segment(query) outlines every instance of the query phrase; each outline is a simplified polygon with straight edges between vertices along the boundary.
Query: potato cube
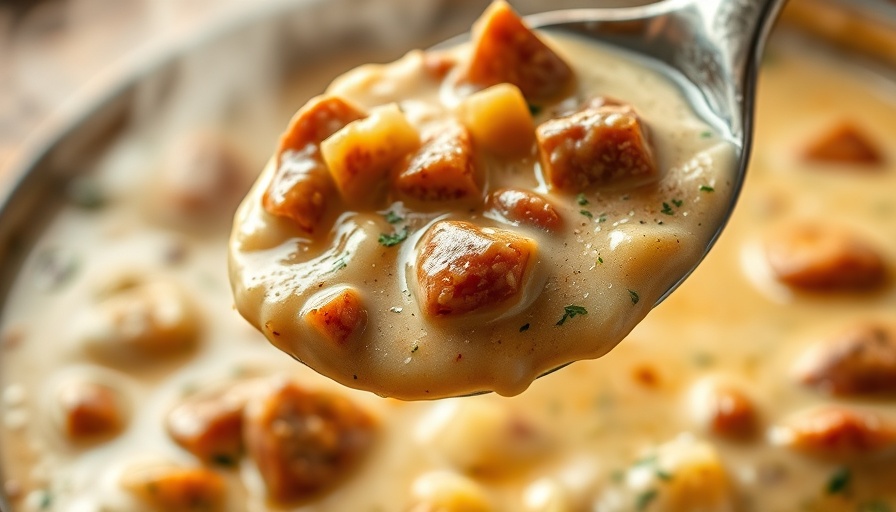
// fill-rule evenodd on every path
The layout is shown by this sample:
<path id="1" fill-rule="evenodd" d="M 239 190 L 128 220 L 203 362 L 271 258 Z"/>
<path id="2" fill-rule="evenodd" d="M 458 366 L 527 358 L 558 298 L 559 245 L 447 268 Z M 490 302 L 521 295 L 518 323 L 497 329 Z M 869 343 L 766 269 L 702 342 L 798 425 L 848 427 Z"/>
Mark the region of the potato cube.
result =
<path id="1" fill-rule="evenodd" d="M 573 81 L 573 71 L 561 58 L 531 31 L 504 0 L 494 1 L 473 27 L 473 54 L 464 78 L 468 82 L 485 87 L 506 83 L 516 85 L 529 101 L 538 103 L 554 99 L 569 88 Z"/>
<path id="2" fill-rule="evenodd" d="M 394 185 L 402 198 L 423 202 L 437 201 L 478 200 L 481 196 L 481 191 L 477 181 L 477 173 L 469 131 L 461 125 L 450 124 L 422 146 L 417 152 L 407 158 L 407 162 L 397 176 Z"/>
<path id="3" fill-rule="evenodd" d="M 347 203 L 353 207 L 374 207 L 383 200 L 387 187 L 389 173 L 401 159 L 417 149 L 420 145 L 419 134 L 395 104 L 372 111 L 369 117 L 352 122 L 322 142 L 321 147 L 323 158 L 340 193 Z"/>
<path id="4" fill-rule="evenodd" d="M 488 201 L 490 208 L 508 220 L 519 224 L 530 225 L 546 231 L 553 231 L 560 228 L 562 224 L 562 219 L 557 211 L 549 201 L 538 194 L 526 190 L 514 189 L 498 189 L 490 195 Z"/>
<path id="5" fill-rule="evenodd" d="M 479 227 L 469 222 L 455 221 L 443 221 L 437 223 L 424 235 L 416 264 L 416 269 L 422 310 L 433 316 L 460 314 L 482 309 L 504 303 L 518 295 L 523 286 L 528 263 L 537 250 L 535 241 L 508 231 Z"/>
<path id="6" fill-rule="evenodd" d="M 501 156 L 511 157 L 532 154 L 535 137 L 535 126 L 530 110 L 520 90 L 515 86 L 507 83 L 497 85 L 473 94 L 464 100 L 458 107 L 458 115 L 461 121 L 470 131 L 477 146 Z"/>
<path id="7" fill-rule="evenodd" d="M 604 185 L 625 180 L 648 178 L 657 175 L 657 167 L 641 120 L 631 107 L 606 104 L 598 107 L 589 106 L 575 114 L 550 120 L 538 126 L 536 134 L 542 167 L 551 185 L 561 190 L 582 191 L 593 185 Z"/>
<path id="8" fill-rule="evenodd" d="M 328 293 L 322 304 L 307 310 L 303 315 L 306 322 L 325 338 L 338 345 L 344 345 L 355 333 L 360 334 L 366 326 L 367 318 L 367 312 L 364 307 L 363 300 L 358 292 L 351 288 L 345 288 L 334 295 Z"/>

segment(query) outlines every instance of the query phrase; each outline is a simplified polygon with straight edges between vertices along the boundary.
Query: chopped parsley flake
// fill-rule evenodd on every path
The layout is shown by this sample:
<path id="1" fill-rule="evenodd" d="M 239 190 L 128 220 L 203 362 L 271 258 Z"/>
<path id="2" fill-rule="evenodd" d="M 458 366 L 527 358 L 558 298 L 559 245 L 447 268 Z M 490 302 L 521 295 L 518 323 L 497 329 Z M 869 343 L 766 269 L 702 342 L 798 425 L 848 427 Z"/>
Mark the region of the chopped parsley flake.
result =
<path id="1" fill-rule="evenodd" d="M 66 189 L 66 194 L 69 199 L 75 206 L 88 210 L 94 210 L 103 207 L 107 201 L 106 195 L 97 180 L 89 177 L 80 177 L 72 180 L 68 185 Z"/>
<path id="2" fill-rule="evenodd" d="M 213 464 L 220 466 L 228 467 L 232 467 L 236 466 L 237 462 L 236 458 L 228 454 L 215 454 L 211 457 Z"/>
<path id="3" fill-rule="evenodd" d="M 671 199 L 672 203 L 677 207 L 681 207 L 683 203 L 683 201 L 679 199 Z"/>
<path id="4" fill-rule="evenodd" d="M 403 221 L 405 218 L 401 217 L 394 212 L 390 210 L 384 216 L 386 221 L 391 224 L 395 224 Z"/>
<path id="5" fill-rule="evenodd" d="M 411 351 L 411 353 L 414 353 L 418 351 L 419 350 L 419 346 L 415 344 L 412 348 Z"/>
<path id="6" fill-rule="evenodd" d="M 656 468 L 655 473 L 655 474 L 660 480 L 667 481 L 671 481 L 674 477 L 675 476 L 671 473 L 659 468 Z"/>
<path id="7" fill-rule="evenodd" d="M 607 215 L 605 214 L 600 214 L 598 220 L 599 223 L 602 223 L 607 221 Z"/>
<path id="8" fill-rule="evenodd" d="M 714 187 L 707 185 L 700 185 L 699 190 L 703 192 L 712 192 L 714 191 Z"/>
<path id="9" fill-rule="evenodd" d="M 53 496 L 49 490 L 43 489 L 41 493 L 39 500 L 38 506 L 40 510 L 46 510 L 50 508 L 53 502 Z"/>
<path id="10" fill-rule="evenodd" d="M 712 132 L 707 130 L 708 131 L 705 131 L 701 132 L 700 136 L 705 139 L 708 138 L 712 137 L 713 133 Z"/>
<path id="11" fill-rule="evenodd" d="M 654 489 L 650 489 L 639 494 L 636 499 L 636 510 L 640 512 L 646 511 L 652 502 L 656 499 L 658 495 L 658 491 Z"/>
<path id="12" fill-rule="evenodd" d="M 580 210 L 580 214 L 581 214 L 584 216 L 589 218 L 589 219 L 593 218 L 593 214 L 590 211 L 586 210 L 582 209 L 584 210 Z"/>
<path id="13" fill-rule="evenodd" d="M 379 234 L 378 242 L 385 247 L 391 247 L 396 245 L 402 242 L 407 238 L 408 234 L 408 228 L 406 227 L 400 231 L 390 234 Z"/>
<path id="14" fill-rule="evenodd" d="M 563 325 L 567 319 L 571 319 L 578 315 L 587 315 L 587 311 L 584 307 L 575 305 L 568 305 L 564 307 L 564 314 L 561 318 L 555 325 Z"/>
<path id="15" fill-rule="evenodd" d="M 633 305 L 638 303 L 640 299 L 639 294 L 635 291 L 630 289 L 628 291 Z"/>
<path id="16" fill-rule="evenodd" d="M 349 255 L 349 253 L 345 253 L 335 261 L 331 270 L 327 273 L 333 273 L 343 269 L 347 267 L 347 261 L 346 259 Z"/>
<path id="17" fill-rule="evenodd" d="M 588 200 L 583 193 L 579 193 L 576 197 L 576 199 L 577 203 L 581 206 L 585 206 L 589 204 Z"/>
<path id="18" fill-rule="evenodd" d="M 528 108 L 532 116 L 537 116 L 541 111 L 543 109 L 539 106 L 531 104 L 528 104 Z"/>
<path id="19" fill-rule="evenodd" d="M 827 483 L 826 489 L 828 494 L 836 494 L 843 493 L 848 487 L 851 481 L 852 475 L 850 470 L 845 467 L 840 467 L 832 474 Z"/>
<path id="20" fill-rule="evenodd" d="M 604 262 L 603 258 L 600 256 L 598 256 L 597 260 L 598 264 L 603 264 Z"/>
<path id="21" fill-rule="evenodd" d="M 528 331 L 530 327 L 530 323 L 526 323 L 519 328 L 519 331 L 520 333 Z"/>
<path id="22" fill-rule="evenodd" d="M 661 213 L 668 215 L 674 215 L 674 212 L 669 204 L 665 202 L 662 203 L 662 208 Z"/>

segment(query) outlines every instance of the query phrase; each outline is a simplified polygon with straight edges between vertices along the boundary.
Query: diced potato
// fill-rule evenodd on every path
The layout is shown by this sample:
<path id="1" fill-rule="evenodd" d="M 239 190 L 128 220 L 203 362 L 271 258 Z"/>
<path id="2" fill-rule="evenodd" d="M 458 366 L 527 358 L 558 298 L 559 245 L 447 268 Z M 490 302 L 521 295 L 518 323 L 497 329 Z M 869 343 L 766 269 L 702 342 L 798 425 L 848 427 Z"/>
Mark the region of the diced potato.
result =
<path id="1" fill-rule="evenodd" d="M 893 325 L 876 322 L 860 322 L 808 348 L 797 361 L 794 372 L 797 380 L 808 386 L 820 391 L 840 396 L 883 395 L 896 395 L 896 329 Z"/>
<path id="2" fill-rule="evenodd" d="M 371 112 L 369 117 L 352 122 L 322 142 L 321 147 L 323 158 L 343 199 L 352 207 L 369 207 L 378 205 L 384 197 L 388 183 L 388 176 L 397 163 L 420 146 L 420 138 L 418 133 L 395 104 Z"/>
<path id="3" fill-rule="evenodd" d="M 97 302 L 88 305 L 89 309 L 80 317 L 75 329 L 75 338 L 80 345 L 94 356 L 116 363 L 135 363 L 144 364 L 154 359 L 166 358 L 185 353 L 197 344 L 201 328 L 198 311 L 181 287 L 176 283 L 168 280 L 126 274 L 117 277 L 110 287 L 101 294 Z"/>
<path id="4" fill-rule="evenodd" d="M 735 496 L 726 471 L 714 446 L 684 434 L 678 438 L 659 447 L 656 452 L 636 462 L 627 475 L 627 481 L 636 493 L 634 500 L 634 509 L 673 512 L 735 512 Z M 647 492 L 652 497 L 645 503 Z"/>
<path id="5" fill-rule="evenodd" d="M 846 120 L 830 127 L 827 131 L 814 140 L 804 149 L 803 156 L 807 161 L 819 163 L 850 164 L 864 167 L 879 167 L 883 160 L 883 155 L 870 138 L 856 125 Z"/>
<path id="6" fill-rule="evenodd" d="M 505 303 L 518 295 L 525 283 L 527 265 L 538 249 L 535 241 L 509 231 L 479 227 L 469 222 L 455 221 L 441 221 L 432 226 L 422 239 L 416 265 L 416 270 L 422 311 L 434 316 L 461 314 Z"/>
<path id="7" fill-rule="evenodd" d="M 831 405 L 810 410 L 793 417 L 772 431 L 772 441 L 810 455 L 833 460 L 846 460 L 864 457 L 879 457 L 896 451 L 896 425 L 885 418 L 871 412 L 857 410 L 844 406 Z"/>
<path id="8" fill-rule="evenodd" d="M 116 391 L 107 385 L 84 380 L 79 380 L 69 383 L 60 389 L 58 403 L 61 414 L 63 431 L 69 439 L 77 441 L 111 436 L 119 432 L 125 424 L 125 413 L 123 409 L 121 399 Z"/>
<path id="9" fill-rule="evenodd" d="M 500 189 L 490 194 L 487 202 L 491 209 L 510 221 L 515 223 L 533 226 L 546 231 L 557 231 L 562 225 L 562 219 L 552 204 L 545 198 L 531 191 L 516 189 Z"/>
<path id="10" fill-rule="evenodd" d="M 168 414 L 166 424 L 169 435 L 181 446 L 193 454 L 204 462 L 224 466 L 232 466 L 238 463 L 244 451 L 243 434 L 243 419 L 244 409 L 252 394 L 255 382 L 239 382 L 201 392 L 186 399 Z"/>
<path id="11" fill-rule="evenodd" d="M 418 151 L 408 157 L 395 179 L 394 186 L 401 198 L 420 203 L 454 201 L 478 202 L 481 197 L 481 191 L 477 181 L 477 172 L 472 144 L 468 130 L 462 126 L 452 123 L 440 129 L 434 137 L 424 143 Z"/>
<path id="12" fill-rule="evenodd" d="M 458 474 L 448 471 L 435 471 L 421 475 L 415 480 L 412 487 L 413 505 L 409 508 L 409 512 L 491 512 L 496 510 L 482 486 L 470 479 Z"/>
<path id="13" fill-rule="evenodd" d="M 290 219 L 301 229 L 307 233 L 312 234 L 324 231 L 319 225 L 335 193 L 332 179 L 320 156 L 317 146 L 309 146 L 301 151 L 286 150 L 281 154 L 278 167 L 275 172 L 270 183 L 263 196 L 262 203 L 266 211 L 273 215 Z"/>
<path id="14" fill-rule="evenodd" d="M 730 439 L 741 440 L 752 438 L 758 432 L 759 422 L 757 408 L 753 400 L 743 387 L 735 382 L 719 378 L 707 378 L 697 383 L 692 390 L 691 395 L 692 405 L 697 417 L 697 422 L 708 431 L 716 435 Z"/>
<path id="15" fill-rule="evenodd" d="M 536 135 L 541 164 L 550 184 L 558 189 L 579 192 L 595 185 L 604 185 L 625 181 L 648 179 L 657 175 L 657 166 L 641 120 L 631 107 L 606 104 L 598 107 L 590 106 L 574 114 L 549 120 L 536 127 Z"/>
<path id="16" fill-rule="evenodd" d="M 203 468 L 187 468 L 170 465 L 156 465 L 129 469 L 122 477 L 121 485 L 153 510 L 160 512 L 213 512 L 224 510 L 227 494 L 226 483 L 222 477 L 210 470 Z"/>
<path id="17" fill-rule="evenodd" d="M 350 338 L 363 332 L 367 322 L 367 311 L 360 293 L 352 288 L 344 288 L 333 294 L 329 294 L 324 302 L 308 309 L 302 314 L 305 321 L 325 338 L 329 340 L 336 345 L 344 345 Z"/>
<path id="18" fill-rule="evenodd" d="M 552 446 L 545 430 L 521 410 L 512 409 L 504 403 L 481 398 L 445 402 L 432 412 L 429 425 L 424 418 L 425 428 L 421 429 L 421 443 L 431 447 L 454 468 L 472 476 L 483 477 L 500 476 L 519 471 L 547 454 Z"/>
<path id="19" fill-rule="evenodd" d="M 376 426 L 375 420 L 366 412 L 347 398 L 335 394 L 305 390 L 292 382 L 284 382 L 275 386 L 259 399 L 253 400 L 246 409 L 245 424 L 245 440 L 249 455 L 257 466 L 265 484 L 269 498 L 278 503 L 287 504 L 310 498 L 335 485 L 357 466 L 373 443 Z"/>
<path id="20" fill-rule="evenodd" d="M 287 129 L 281 137 L 277 153 L 279 159 L 287 150 L 302 151 L 309 145 L 317 146 L 324 140 L 351 122 L 364 118 L 365 114 L 362 109 L 339 97 L 322 95 L 311 99 L 300 109 L 296 113 L 291 120 Z"/>
<path id="21" fill-rule="evenodd" d="M 463 77 L 465 81 L 485 87 L 506 83 L 516 85 L 528 100 L 535 103 L 551 101 L 570 89 L 574 78 L 572 69 L 534 33 L 529 29 L 505 1 L 499 0 L 492 3 L 472 28 L 473 52 L 469 65 Z"/>
<path id="22" fill-rule="evenodd" d="M 503 83 L 473 94 L 466 98 L 458 107 L 457 113 L 460 120 L 469 130 L 477 146 L 501 156 L 512 157 L 533 154 L 535 138 L 535 125 L 527 103 L 520 90 L 514 85 Z"/>
<path id="23" fill-rule="evenodd" d="M 886 270 L 882 256 L 878 249 L 855 232 L 843 227 L 812 222 L 804 222 L 786 225 L 772 232 L 766 241 L 766 257 L 772 273 L 780 282 L 794 287 L 813 290 L 857 290 L 873 288 L 882 284 L 885 278 Z"/>

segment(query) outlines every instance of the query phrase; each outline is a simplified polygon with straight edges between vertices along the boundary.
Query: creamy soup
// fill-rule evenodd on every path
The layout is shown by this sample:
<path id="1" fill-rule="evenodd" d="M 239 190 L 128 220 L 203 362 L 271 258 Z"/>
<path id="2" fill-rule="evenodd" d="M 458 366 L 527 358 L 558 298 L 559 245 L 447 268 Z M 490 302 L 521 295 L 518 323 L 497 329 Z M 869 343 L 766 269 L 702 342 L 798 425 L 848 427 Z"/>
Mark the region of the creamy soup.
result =
<path id="1" fill-rule="evenodd" d="M 534 382 L 526 391 L 508 399 L 497 394 L 432 401 L 403 402 L 344 387 L 287 358 L 232 309 L 226 266 L 227 232 L 234 203 L 244 192 L 269 147 L 238 123 L 220 132 L 185 133 L 177 145 L 160 152 L 151 129 L 123 139 L 70 192 L 16 276 L 2 316 L 2 474 L 13 511 L 251 511 L 284 510 L 324 512 L 628 511 L 884 512 L 896 510 L 896 295 L 893 285 L 896 169 L 894 82 L 780 36 L 771 45 L 759 88 L 756 148 L 742 198 L 728 228 L 698 270 L 604 358 L 578 362 Z M 158 169 L 186 161 L 204 162 L 198 182 Z M 555 202 L 566 223 L 580 221 L 574 193 Z M 556 332 L 560 336 L 597 311 L 588 307 L 588 315 L 569 318 Z M 316 93 L 292 84 L 294 106 Z"/>
<path id="2" fill-rule="evenodd" d="M 473 43 L 447 52 L 413 52 L 393 64 L 364 66 L 343 76 L 296 114 L 275 156 L 239 210 L 231 243 L 231 274 L 238 310 L 278 348 L 344 385 L 403 399 L 439 398 L 493 390 L 503 395 L 518 395 L 538 376 L 574 360 L 604 356 L 701 257 L 724 219 L 736 164 L 734 148 L 697 117 L 675 84 L 631 58 L 567 37 L 552 37 L 548 48 L 502 3 L 494 3 L 475 26 Z"/>

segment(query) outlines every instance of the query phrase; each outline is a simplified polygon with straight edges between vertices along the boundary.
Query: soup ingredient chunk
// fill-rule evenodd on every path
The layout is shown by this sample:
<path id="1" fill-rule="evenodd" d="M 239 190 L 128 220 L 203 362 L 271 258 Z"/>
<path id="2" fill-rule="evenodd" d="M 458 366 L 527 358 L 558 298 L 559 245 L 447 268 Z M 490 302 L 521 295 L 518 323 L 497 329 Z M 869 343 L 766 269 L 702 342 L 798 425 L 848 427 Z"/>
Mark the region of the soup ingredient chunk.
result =
<path id="1" fill-rule="evenodd" d="M 69 439 L 76 440 L 94 439 L 100 437 L 106 437 L 118 433 L 122 428 L 126 420 L 121 398 L 114 389 L 104 384 L 85 380 L 78 380 L 66 384 L 60 391 L 58 397 L 58 403 L 62 417 L 62 424 L 64 432 Z"/>
<path id="2" fill-rule="evenodd" d="M 276 502 L 289 503 L 308 498 L 331 487 L 346 476 L 362 459 L 373 443 L 376 426 L 374 418 L 350 400 L 339 395 L 308 390 L 290 382 L 283 382 L 274 386 L 267 394 L 252 402 L 246 410 L 245 436 L 248 453 L 257 466 L 265 483 L 269 497 Z"/>
<path id="3" fill-rule="evenodd" d="M 873 321 L 858 323 L 808 348 L 797 361 L 794 372 L 797 379 L 804 384 L 817 390 L 839 396 L 884 395 L 896 395 L 896 328 L 888 324 Z"/>
<path id="4" fill-rule="evenodd" d="M 646 128 L 632 107 L 611 102 L 592 102 L 583 109 L 570 115 L 549 120 L 538 126 L 536 133 L 541 164 L 549 183 L 558 189 L 579 192 L 594 186 L 598 186 L 636 179 L 647 179 L 656 176 L 658 172 L 652 149 L 648 141 Z"/>
<path id="5" fill-rule="evenodd" d="M 492 512 L 496 510 L 482 485 L 471 479 L 459 474 L 449 471 L 435 471 L 421 475 L 412 483 L 412 494 L 415 500 L 413 505 L 409 508 L 409 512 Z"/>
<path id="6" fill-rule="evenodd" d="M 304 318 L 316 331 L 336 345 L 343 345 L 351 338 L 359 334 L 364 330 L 367 320 L 367 313 L 361 296 L 358 291 L 352 288 L 345 288 L 334 294 L 328 294 L 319 305 L 314 305 L 303 314 Z"/>
<path id="7" fill-rule="evenodd" d="M 227 492 L 226 483 L 222 477 L 210 469 L 183 467 L 167 464 L 130 468 L 123 475 L 121 485 L 153 510 L 161 512 L 216 512 L 224 509 Z"/>
<path id="8" fill-rule="evenodd" d="M 460 221 L 441 221 L 431 227 L 420 242 L 420 250 L 416 264 L 416 270 L 421 306 L 424 311 L 433 316 L 461 314 L 504 303 L 512 298 L 517 297 L 524 286 L 529 261 L 535 254 L 537 245 L 535 241 L 509 231 L 489 228 L 481 228 L 472 223 Z"/>
<path id="9" fill-rule="evenodd" d="M 407 158 L 407 162 L 400 171 L 395 181 L 395 187 L 401 197 L 419 202 L 423 205 L 428 202 L 463 201 L 475 204 L 481 199 L 481 189 L 478 183 L 475 156 L 469 130 L 457 123 L 447 123 L 440 127 L 436 134 L 424 143 L 419 150 Z"/>
<path id="10" fill-rule="evenodd" d="M 472 30 L 473 50 L 469 66 L 465 71 L 464 80 L 484 87 L 505 83 L 512 84 L 519 88 L 528 100 L 535 103 L 551 100 L 569 88 L 573 81 L 573 72 L 569 65 L 528 28 L 505 1 L 501 0 L 493 3 L 474 25 Z"/>
<path id="11" fill-rule="evenodd" d="M 692 405 L 697 417 L 698 422 L 710 432 L 722 437 L 735 440 L 745 440 L 754 436 L 758 430 L 759 424 L 758 412 L 752 397 L 739 385 L 721 378 L 708 378 L 699 382 L 694 387 L 691 394 Z"/>
<path id="12" fill-rule="evenodd" d="M 849 121 L 842 121 L 830 127 L 807 146 L 804 151 L 804 158 L 810 162 L 834 164 L 850 164 L 867 167 L 880 165 L 883 160 L 883 155 L 873 142 L 858 126 Z"/>
<path id="13" fill-rule="evenodd" d="M 810 455 L 837 460 L 845 460 L 863 457 L 876 457 L 891 454 L 896 448 L 896 425 L 891 421 L 873 412 L 857 410 L 844 406 L 831 405 L 814 409 L 799 414 L 772 430 L 772 441 Z"/>
<path id="14" fill-rule="evenodd" d="M 335 191 L 332 180 L 320 154 L 320 143 L 350 122 L 363 118 L 365 114 L 358 108 L 336 96 L 320 96 L 311 100 L 295 114 L 281 140 L 276 157 L 277 169 L 263 197 L 263 206 L 270 214 L 291 219 L 305 232 L 312 233 L 323 217 Z"/>
<path id="15" fill-rule="evenodd" d="M 417 129 L 411 125 L 397 105 L 392 104 L 372 111 L 368 117 L 350 123 L 321 143 L 322 155 L 341 196 L 349 204 L 360 207 L 378 206 L 385 196 L 389 175 L 398 162 L 420 147 L 420 139 Z"/>
<path id="16" fill-rule="evenodd" d="M 767 240 L 766 253 L 769 266 L 775 277 L 783 283 L 794 287 L 813 290 L 858 290 L 871 288 L 883 283 L 886 272 L 884 261 L 878 249 L 864 238 L 848 228 L 814 222 L 802 222 L 787 225 L 773 232 Z"/>
<path id="17" fill-rule="evenodd" d="M 521 91 L 516 86 L 505 83 L 496 85 L 475 93 L 464 99 L 458 108 L 458 116 L 461 121 L 470 131 L 477 146 L 500 156 L 509 157 L 530 155 L 533 151 L 535 136 L 535 126 L 530 109 Z"/>
<path id="18" fill-rule="evenodd" d="M 562 226 L 562 219 L 556 208 L 544 197 L 536 193 L 525 190 L 508 188 L 496 190 L 488 197 L 488 203 L 493 210 L 505 218 L 515 223 L 529 225 L 547 231 L 556 231 Z"/>
<path id="19" fill-rule="evenodd" d="M 202 391 L 186 399 L 168 414 L 166 424 L 169 435 L 180 445 L 204 462 L 225 466 L 231 466 L 237 463 L 244 451 L 243 434 L 243 415 L 246 404 L 251 396 L 253 385 L 249 382 L 241 382 L 223 387 Z"/>

